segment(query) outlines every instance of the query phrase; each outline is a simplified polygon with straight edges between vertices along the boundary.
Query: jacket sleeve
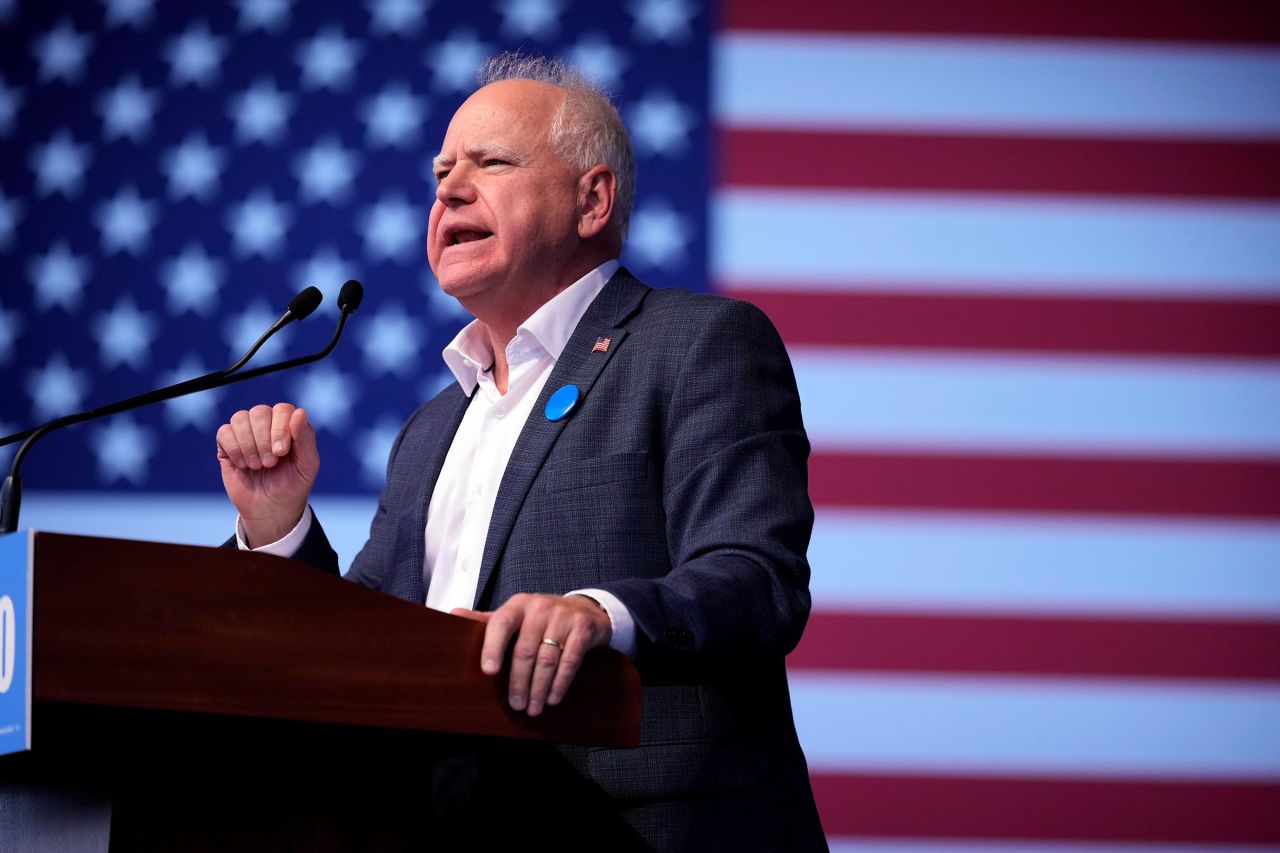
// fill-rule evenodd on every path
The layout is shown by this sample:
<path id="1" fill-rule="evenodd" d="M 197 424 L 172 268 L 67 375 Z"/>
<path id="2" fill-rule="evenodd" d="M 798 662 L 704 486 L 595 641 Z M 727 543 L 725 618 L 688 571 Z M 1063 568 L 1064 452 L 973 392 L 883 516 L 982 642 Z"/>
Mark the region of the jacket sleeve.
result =
<path id="1" fill-rule="evenodd" d="M 808 442 L 802 423 L 799 397 L 790 361 L 775 329 L 765 315 L 751 304 L 716 299 L 709 316 L 678 361 L 662 432 L 662 496 L 671 569 L 663 578 L 617 580 L 599 585 L 616 595 L 633 615 L 637 630 L 637 664 L 741 662 L 785 655 L 797 644 L 810 610 L 809 569 L 806 556 L 814 515 L 807 491 Z"/>

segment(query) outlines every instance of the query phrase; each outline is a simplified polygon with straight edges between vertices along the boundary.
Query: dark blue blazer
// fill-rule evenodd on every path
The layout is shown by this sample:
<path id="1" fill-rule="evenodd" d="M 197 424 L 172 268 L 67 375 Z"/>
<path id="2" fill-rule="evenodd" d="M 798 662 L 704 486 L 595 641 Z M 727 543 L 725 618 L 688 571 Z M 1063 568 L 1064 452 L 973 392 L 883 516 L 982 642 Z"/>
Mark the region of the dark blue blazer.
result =
<path id="1" fill-rule="evenodd" d="M 823 844 L 804 763 L 794 730 L 782 659 L 797 644 L 810 609 L 806 552 L 814 516 L 807 492 L 807 443 L 791 364 L 777 333 L 762 312 L 747 303 L 672 289 L 652 290 L 621 269 L 591 304 L 559 358 L 515 446 L 499 490 L 480 570 L 475 609 L 492 610 L 518 591 L 559 594 L 590 586 L 615 593 L 635 617 L 638 647 L 635 661 L 644 681 L 641 747 L 629 750 L 561 746 L 568 761 L 614 800 L 643 835 L 661 847 L 742 842 L 751 849 L 805 849 Z M 354 561 L 347 578 L 412 602 L 423 603 L 424 534 L 428 502 L 469 399 L 454 383 L 412 415 L 395 443 L 369 540 Z M 552 423 L 543 415 L 546 398 L 565 384 L 578 385 L 582 398 L 569 417 Z M 298 557 L 336 569 L 336 560 L 317 523 Z M 600 336 L 611 339 L 607 352 L 591 351 Z"/>

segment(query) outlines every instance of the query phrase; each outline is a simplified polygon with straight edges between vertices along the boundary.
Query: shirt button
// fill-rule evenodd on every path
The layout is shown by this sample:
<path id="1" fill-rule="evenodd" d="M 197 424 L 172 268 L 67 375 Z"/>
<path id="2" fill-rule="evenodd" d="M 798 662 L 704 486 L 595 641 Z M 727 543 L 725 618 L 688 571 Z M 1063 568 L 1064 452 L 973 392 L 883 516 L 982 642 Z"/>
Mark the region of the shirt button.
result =
<path id="1" fill-rule="evenodd" d="M 498 408 L 495 413 L 496 418 L 503 419 L 506 413 L 504 409 Z"/>

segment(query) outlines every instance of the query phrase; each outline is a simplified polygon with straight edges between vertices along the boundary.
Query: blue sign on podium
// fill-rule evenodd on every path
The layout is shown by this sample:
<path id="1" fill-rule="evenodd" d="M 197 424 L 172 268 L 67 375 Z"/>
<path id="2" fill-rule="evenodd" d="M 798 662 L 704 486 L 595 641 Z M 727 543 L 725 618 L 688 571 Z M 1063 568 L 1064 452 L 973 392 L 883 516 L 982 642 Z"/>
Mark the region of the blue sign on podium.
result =
<path id="1" fill-rule="evenodd" d="M 0 754 L 29 750 L 31 746 L 31 643 L 34 533 L 28 529 L 0 537 Z"/>

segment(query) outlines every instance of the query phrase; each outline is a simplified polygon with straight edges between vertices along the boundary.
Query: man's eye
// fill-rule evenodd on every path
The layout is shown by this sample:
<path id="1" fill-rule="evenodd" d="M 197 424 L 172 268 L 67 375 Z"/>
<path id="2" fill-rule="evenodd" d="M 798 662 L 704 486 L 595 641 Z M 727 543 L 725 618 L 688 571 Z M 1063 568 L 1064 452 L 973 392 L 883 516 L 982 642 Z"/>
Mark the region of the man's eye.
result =
<path id="1" fill-rule="evenodd" d="M 435 173 L 435 177 L 438 183 L 442 181 L 449 175 L 449 170 L 439 170 Z"/>
<path id="2" fill-rule="evenodd" d="M 509 165 L 508 161 L 495 158 L 489 158 L 483 161 L 482 165 L 486 167 L 496 165 Z"/>

